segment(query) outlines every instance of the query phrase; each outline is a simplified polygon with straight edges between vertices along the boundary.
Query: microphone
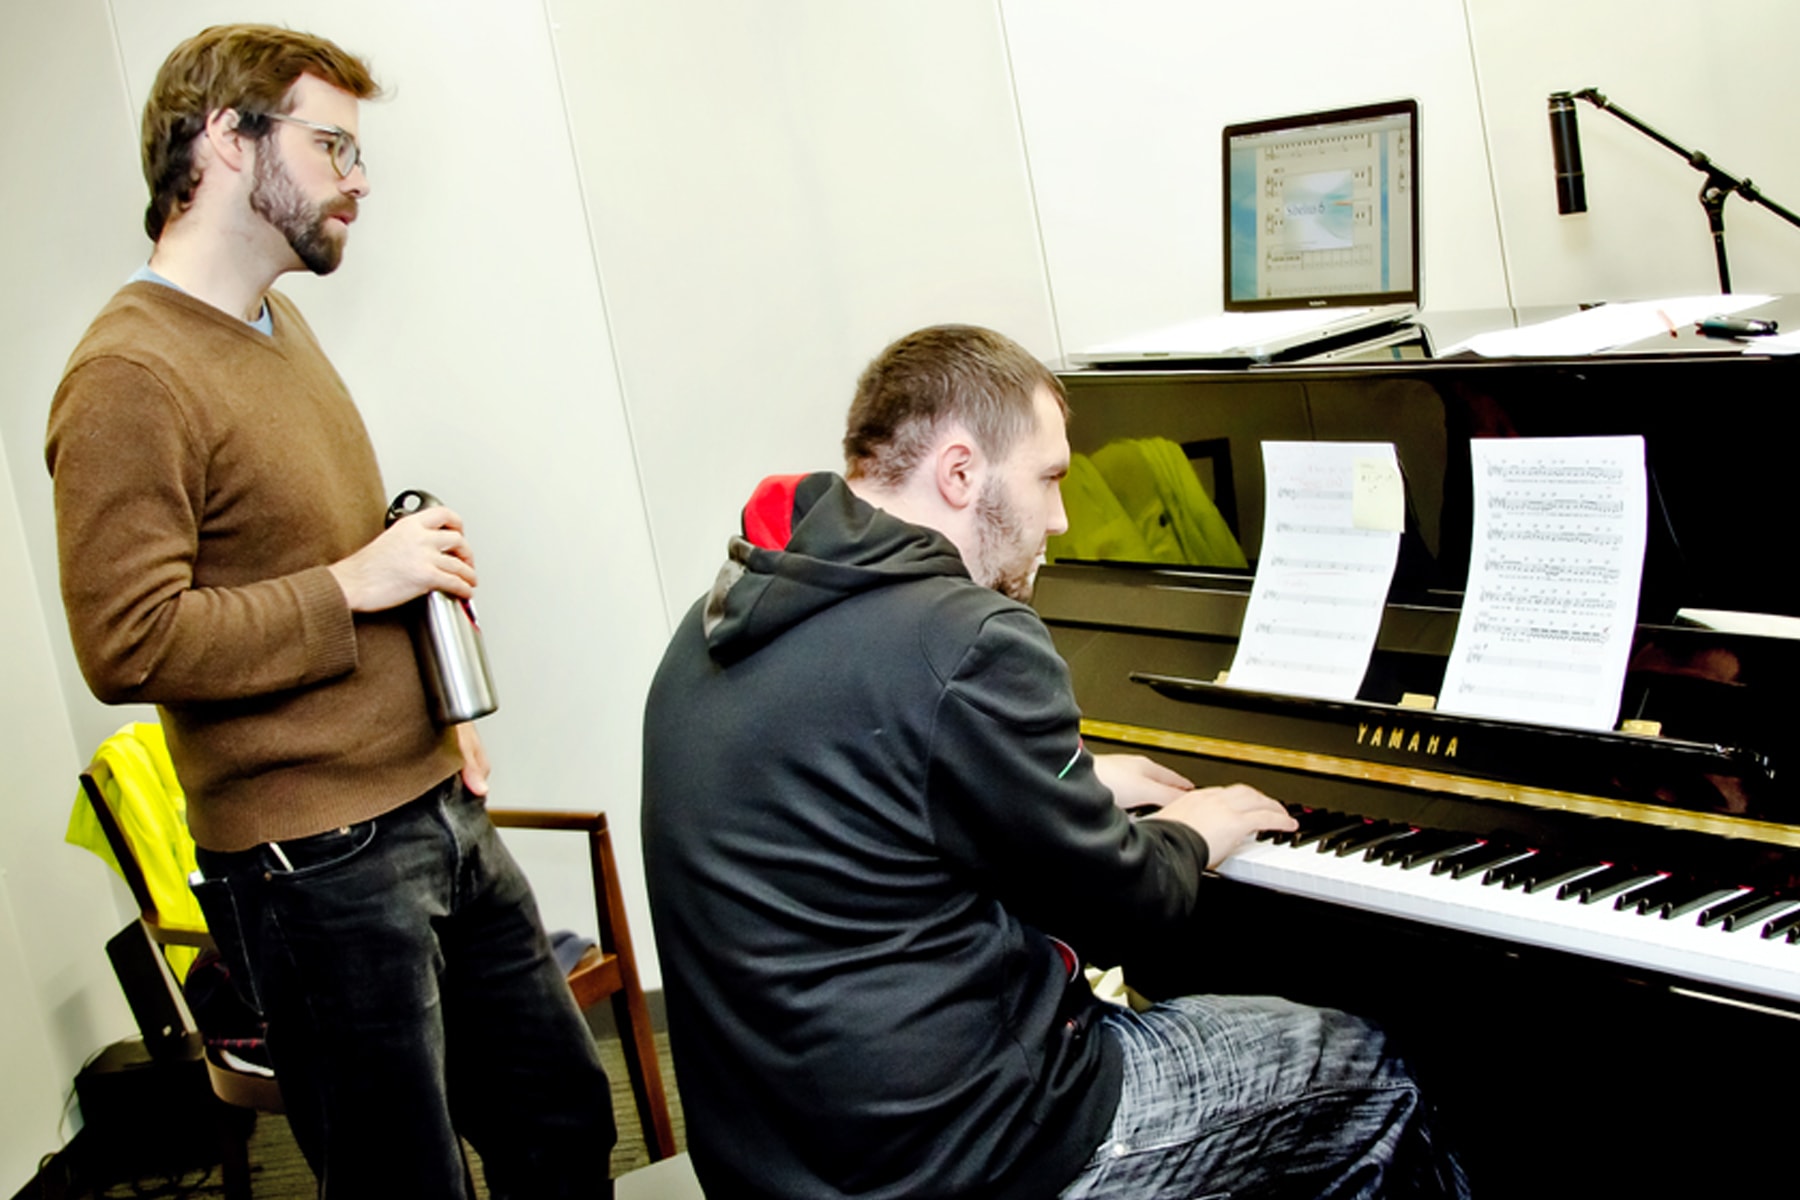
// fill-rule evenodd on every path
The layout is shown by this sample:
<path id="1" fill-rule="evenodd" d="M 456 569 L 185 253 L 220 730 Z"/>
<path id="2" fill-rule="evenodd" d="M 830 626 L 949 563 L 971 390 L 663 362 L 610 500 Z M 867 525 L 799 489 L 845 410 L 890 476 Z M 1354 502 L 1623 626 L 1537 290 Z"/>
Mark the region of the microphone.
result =
<path id="1" fill-rule="evenodd" d="M 1565 91 L 1550 94 L 1548 102 L 1558 207 L 1559 214 L 1584 213 L 1587 209 L 1575 100 L 1572 93 Z"/>

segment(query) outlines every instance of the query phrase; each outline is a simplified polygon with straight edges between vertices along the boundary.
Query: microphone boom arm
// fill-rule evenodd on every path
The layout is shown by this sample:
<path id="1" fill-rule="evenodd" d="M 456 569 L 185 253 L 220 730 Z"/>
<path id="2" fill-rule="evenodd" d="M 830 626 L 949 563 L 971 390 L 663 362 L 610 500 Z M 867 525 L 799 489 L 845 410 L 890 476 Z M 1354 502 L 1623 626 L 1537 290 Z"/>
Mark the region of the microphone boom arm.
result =
<path id="1" fill-rule="evenodd" d="M 1698 197 L 1707 215 L 1714 242 L 1721 292 L 1731 292 L 1724 238 L 1724 203 L 1734 193 L 1770 210 L 1793 226 L 1800 227 L 1800 216 L 1762 194 L 1749 179 L 1737 177 L 1721 168 L 1704 153 L 1684 147 L 1632 114 L 1614 104 L 1595 88 L 1585 88 L 1571 93 L 1574 97 L 1588 102 L 1680 156 L 1705 177 Z"/>

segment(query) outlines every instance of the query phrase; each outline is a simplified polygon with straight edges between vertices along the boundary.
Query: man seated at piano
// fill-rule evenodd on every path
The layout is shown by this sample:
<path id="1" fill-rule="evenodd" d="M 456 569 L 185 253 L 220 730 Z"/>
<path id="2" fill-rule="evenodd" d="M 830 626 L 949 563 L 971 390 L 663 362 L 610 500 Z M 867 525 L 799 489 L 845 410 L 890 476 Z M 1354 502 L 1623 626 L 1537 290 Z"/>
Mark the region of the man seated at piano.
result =
<path id="1" fill-rule="evenodd" d="M 861 375 L 844 439 L 848 471 L 768 479 L 753 494 L 716 585 L 681 621 L 649 695 L 645 729 L 644 846 L 674 1050 L 697 1172 L 710 1193 L 761 1197 L 1184 1197 L 1218 1192 L 1307 1196 L 1466 1195 L 1461 1171 L 1430 1129 L 1419 1089 L 1376 1028 L 1354 1016 L 1263 997 L 1185 996 L 1137 1012 L 1099 1002 L 1082 980 L 1081 956 L 1108 963 L 1148 932 L 1204 929 L 1199 878 L 1259 831 L 1294 828 L 1281 804 L 1246 786 L 1201 789 L 1141 757 L 1094 757 L 1083 748 L 1067 669 L 1026 603 L 1047 538 L 1067 527 L 1059 487 L 1070 460 L 1062 384 L 1023 348 L 988 329 L 943 325 L 895 341 Z M 1149 803 L 1156 814 L 1134 821 L 1123 809 Z"/>

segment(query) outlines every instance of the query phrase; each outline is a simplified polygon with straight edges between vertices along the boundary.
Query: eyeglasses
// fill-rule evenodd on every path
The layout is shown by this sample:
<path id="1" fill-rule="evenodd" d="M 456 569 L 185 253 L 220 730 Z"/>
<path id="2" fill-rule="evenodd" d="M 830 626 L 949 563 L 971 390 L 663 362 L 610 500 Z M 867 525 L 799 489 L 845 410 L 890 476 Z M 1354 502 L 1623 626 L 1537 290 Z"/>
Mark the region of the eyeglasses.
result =
<path id="1" fill-rule="evenodd" d="M 367 165 L 354 135 L 339 127 L 321 124 L 280 113 L 267 113 L 270 119 L 304 127 L 330 138 L 329 156 L 333 168 L 340 178 L 345 178 L 360 165 L 367 173 Z"/>

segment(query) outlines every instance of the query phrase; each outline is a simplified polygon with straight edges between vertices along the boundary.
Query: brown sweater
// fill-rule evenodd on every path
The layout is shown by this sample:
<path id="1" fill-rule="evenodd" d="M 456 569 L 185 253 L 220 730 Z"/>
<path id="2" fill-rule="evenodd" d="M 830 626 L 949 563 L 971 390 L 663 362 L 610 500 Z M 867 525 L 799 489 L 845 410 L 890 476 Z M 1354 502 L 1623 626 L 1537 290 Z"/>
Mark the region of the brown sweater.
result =
<path id="1" fill-rule="evenodd" d="M 124 286 L 95 320 L 71 358 L 51 409 L 46 455 L 54 483 L 62 591 L 76 655 L 93 693 L 108 703 L 151 702 L 160 708 L 197 843 L 222 852 L 312 834 L 390 811 L 445 779 L 460 766 L 454 735 L 432 724 L 406 627 L 398 612 L 353 616 L 328 567 L 381 533 L 386 500 L 372 446 L 347 391 L 292 303 L 271 292 L 272 337 L 184 293 L 149 281 Z"/>

